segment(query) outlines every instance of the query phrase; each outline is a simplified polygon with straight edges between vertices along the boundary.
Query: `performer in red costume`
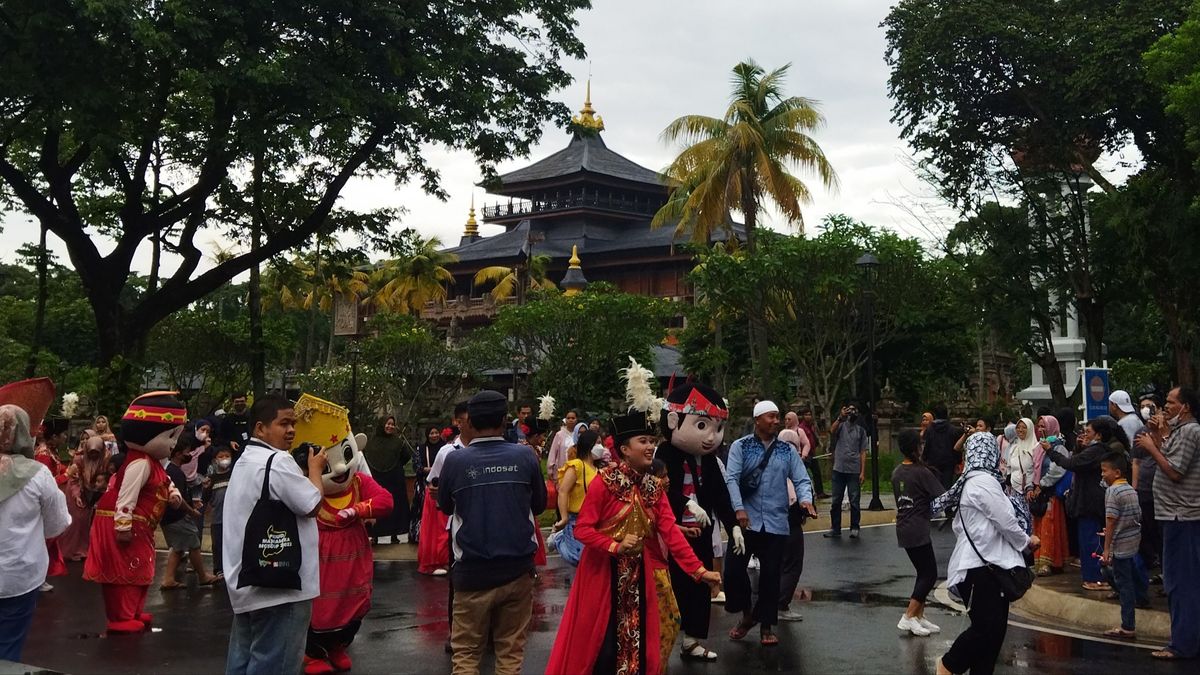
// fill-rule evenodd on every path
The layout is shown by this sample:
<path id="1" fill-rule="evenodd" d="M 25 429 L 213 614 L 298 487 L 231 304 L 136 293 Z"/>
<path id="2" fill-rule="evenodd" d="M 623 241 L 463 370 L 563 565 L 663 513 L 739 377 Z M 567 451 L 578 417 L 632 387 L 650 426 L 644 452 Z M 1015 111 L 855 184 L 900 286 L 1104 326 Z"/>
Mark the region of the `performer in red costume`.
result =
<path id="1" fill-rule="evenodd" d="M 294 406 L 297 418 L 295 442 L 300 446 L 295 452 L 298 461 L 307 462 L 309 443 L 326 446 L 327 465 L 322 477 L 324 498 L 318 511 L 320 596 L 314 600 L 304 659 L 304 670 L 307 675 L 315 675 L 349 671 L 353 663 L 347 651 L 371 605 L 374 566 L 371 543 L 364 521 L 388 517 L 394 507 L 392 495 L 365 472 L 366 461 L 361 451 L 367 440 L 365 435 L 351 433 L 347 410 L 336 404 L 304 393 Z"/>
<path id="2" fill-rule="evenodd" d="M 96 505 L 90 537 L 89 554 L 84 567 L 84 578 L 102 584 L 109 633 L 133 633 L 147 629 L 153 617 L 144 612 L 146 594 L 155 574 L 154 532 L 168 502 L 175 506 L 182 504 L 181 496 L 171 483 L 160 461 L 168 456 L 186 421 L 186 408 L 174 392 L 152 392 L 140 396 L 133 401 L 123 417 L 121 433 L 128 450 L 125 461 Z"/>
<path id="3" fill-rule="evenodd" d="M 656 675 L 666 671 L 660 643 L 663 622 L 676 623 L 679 619 L 659 610 L 674 604 L 664 552 L 660 549 L 660 539 L 681 568 L 689 571 L 692 580 L 715 587 L 721 579 L 717 573 L 705 570 L 678 527 L 659 480 L 650 473 L 658 434 L 649 426 L 646 411 L 658 407 L 653 399 L 641 406 L 636 398 L 632 401 L 639 409 L 612 421 L 614 441 L 618 447 L 619 463 L 603 469 L 590 486 L 576 522 L 575 537 L 585 546 L 546 671 L 549 675 L 577 675 L 583 673 L 614 673 L 622 675 Z"/>

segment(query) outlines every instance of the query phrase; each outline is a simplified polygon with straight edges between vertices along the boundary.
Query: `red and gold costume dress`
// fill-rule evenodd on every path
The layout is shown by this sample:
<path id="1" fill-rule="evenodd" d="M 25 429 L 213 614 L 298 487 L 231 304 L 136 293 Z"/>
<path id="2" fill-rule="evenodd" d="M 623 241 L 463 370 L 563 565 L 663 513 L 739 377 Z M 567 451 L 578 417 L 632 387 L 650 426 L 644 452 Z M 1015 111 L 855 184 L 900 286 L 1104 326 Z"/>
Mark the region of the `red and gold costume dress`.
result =
<path id="1" fill-rule="evenodd" d="M 546 671 L 552 675 L 574 675 L 593 672 L 599 660 L 604 660 L 602 670 L 620 675 L 654 675 L 664 671 L 665 663 L 662 648 L 663 631 L 668 631 L 667 640 L 671 639 L 669 624 L 677 625 L 678 616 L 669 616 L 667 606 L 660 603 L 660 587 L 671 596 L 669 574 L 661 545 L 665 545 L 682 569 L 691 570 L 696 581 L 705 570 L 680 531 L 658 480 L 649 474 L 639 474 L 624 463 L 603 469 L 590 486 L 576 522 L 575 537 L 585 546 Z M 643 537 L 644 549 L 632 555 L 619 555 L 617 542 L 630 533 Z"/>
<path id="2" fill-rule="evenodd" d="M 313 603 L 311 630 L 317 632 L 340 630 L 362 619 L 370 609 L 373 584 L 373 558 L 369 536 L 362 520 L 384 518 L 393 511 L 392 495 L 371 478 L 363 473 L 357 473 L 348 480 L 349 489 L 340 495 L 325 496 L 318 511 L 317 520 L 319 535 L 320 595 Z M 352 507 L 356 513 L 354 518 L 343 520 L 338 518 L 338 512 Z"/>
<path id="3" fill-rule="evenodd" d="M 130 448 L 122 465 L 114 477 L 109 488 L 97 503 L 90 534 L 89 553 L 84 568 L 84 579 L 103 584 L 109 631 L 133 632 L 141 629 L 151 618 L 143 612 L 146 594 L 155 574 L 154 532 L 164 512 L 173 488 L 170 480 L 160 462 L 141 451 Z M 120 532 L 130 532 L 131 540 L 125 543 L 117 541 Z"/>

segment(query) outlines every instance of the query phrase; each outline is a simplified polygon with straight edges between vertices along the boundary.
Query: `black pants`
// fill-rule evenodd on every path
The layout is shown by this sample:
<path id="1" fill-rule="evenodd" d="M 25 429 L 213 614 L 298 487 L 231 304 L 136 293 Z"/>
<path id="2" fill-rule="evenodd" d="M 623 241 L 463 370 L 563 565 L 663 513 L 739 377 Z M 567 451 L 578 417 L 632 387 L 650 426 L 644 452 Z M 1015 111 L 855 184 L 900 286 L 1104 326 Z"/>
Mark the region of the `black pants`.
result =
<path id="1" fill-rule="evenodd" d="M 793 598 L 803 571 L 804 555 L 805 555 L 803 526 L 805 519 L 803 510 L 798 503 L 790 506 L 788 516 L 790 531 L 785 544 L 781 568 L 781 575 L 779 605 L 779 611 L 787 611 Z"/>
<path id="2" fill-rule="evenodd" d="M 688 637 L 700 640 L 708 638 L 711 613 L 711 596 L 709 586 L 695 582 L 689 574 L 683 571 L 672 556 L 669 566 L 672 586 L 681 617 L 681 630 Z M 703 528 L 700 537 L 686 539 L 705 569 L 713 569 L 713 548 L 712 543 L 713 525 Z"/>
<path id="3" fill-rule="evenodd" d="M 410 520 L 409 505 L 406 480 L 403 467 L 399 467 L 391 471 L 376 473 L 373 477 L 378 484 L 390 493 L 393 499 L 393 510 L 387 517 L 379 518 L 371 529 L 371 536 L 375 537 L 408 535 Z"/>
<path id="4" fill-rule="evenodd" d="M 740 555 L 730 551 L 726 558 L 725 569 L 726 612 L 740 613 L 753 608 L 752 618 L 764 627 L 772 627 L 778 623 L 778 606 L 783 555 L 789 535 L 773 534 L 748 530 L 744 532 L 746 552 Z M 752 590 L 747 568 L 750 555 L 757 556 L 760 564 L 759 571 L 758 598 L 753 603 Z"/>
<path id="5" fill-rule="evenodd" d="M 223 573 L 222 556 L 222 523 L 215 523 L 210 526 L 211 551 L 212 557 L 212 573 L 215 574 Z"/>
<path id="6" fill-rule="evenodd" d="M 820 495 L 824 495 L 825 491 L 823 487 L 822 477 L 819 460 L 812 457 L 802 460 L 812 481 L 814 496 Z"/>
<path id="7" fill-rule="evenodd" d="M 1153 517 L 1154 513 L 1153 500 L 1148 501 L 1139 501 L 1143 516 L 1141 524 L 1141 539 L 1139 547 L 1139 552 L 1147 569 L 1158 566 L 1161 562 L 1162 554 L 1162 536 L 1160 523 Z"/>
<path id="8" fill-rule="evenodd" d="M 329 654 L 350 645 L 353 641 L 361 625 L 361 620 L 356 620 L 341 628 L 328 631 L 317 632 L 310 627 L 308 631 L 305 653 L 311 658 L 320 659 L 328 658 Z"/>
<path id="9" fill-rule="evenodd" d="M 916 571 L 916 579 L 911 598 L 923 604 L 925 603 L 928 595 L 936 584 L 937 578 L 937 562 L 932 543 L 928 543 L 922 546 L 907 548 L 905 550 Z"/>
<path id="10" fill-rule="evenodd" d="M 972 675 L 989 675 L 993 672 L 1006 635 L 1009 603 L 1003 595 L 991 572 L 984 568 L 976 568 L 969 571 L 966 579 L 958 585 L 958 591 L 969 608 L 970 626 L 957 637 L 949 651 L 942 658 L 943 665 L 953 673 L 965 673 L 969 671 Z"/>
<path id="11" fill-rule="evenodd" d="M 944 467 L 934 467 L 944 488 L 948 490 L 956 481 L 957 477 L 956 472 L 956 464 Z"/>

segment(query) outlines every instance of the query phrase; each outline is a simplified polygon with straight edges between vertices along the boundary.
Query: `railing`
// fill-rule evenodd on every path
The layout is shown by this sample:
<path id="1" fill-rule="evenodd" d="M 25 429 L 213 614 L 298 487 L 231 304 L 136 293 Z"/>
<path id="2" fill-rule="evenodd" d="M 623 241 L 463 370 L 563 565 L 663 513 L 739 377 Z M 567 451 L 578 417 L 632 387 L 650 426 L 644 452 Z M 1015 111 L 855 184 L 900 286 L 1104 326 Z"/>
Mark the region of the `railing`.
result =
<path id="1" fill-rule="evenodd" d="M 429 320 L 446 320 L 454 318 L 464 319 L 477 318 L 490 318 L 495 316 L 501 306 L 515 304 L 516 299 L 512 297 L 496 301 L 489 295 L 477 298 L 470 298 L 463 296 L 440 303 L 430 302 L 421 309 L 421 318 Z"/>
<path id="2" fill-rule="evenodd" d="M 642 215 L 654 215 L 661 205 L 657 201 L 637 198 L 633 199 L 620 195 L 588 193 L 572 193 L 533 200 L 513 200 L 506 204 L 497 204 L 483 207 L 484 219 L 493 219 L 515 217 L 531 214 L 585 207 L 598 208 Z"/>

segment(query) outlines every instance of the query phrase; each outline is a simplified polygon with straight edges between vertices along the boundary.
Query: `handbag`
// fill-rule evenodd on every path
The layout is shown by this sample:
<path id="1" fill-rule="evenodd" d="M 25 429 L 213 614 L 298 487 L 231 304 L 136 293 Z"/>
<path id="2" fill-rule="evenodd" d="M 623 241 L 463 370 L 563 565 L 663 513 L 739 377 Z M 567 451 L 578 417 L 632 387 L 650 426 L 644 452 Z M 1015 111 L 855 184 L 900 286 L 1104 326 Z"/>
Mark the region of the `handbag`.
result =
<path id="1" fill-rule="evenodd" d="M 1018 600 L 1029 590 L 1035 579 L 1035 575 L 1028 565 L 1028 557 L 1025 564 L 1009 569 L 1003 568 L 988 562 L 981 554 L 971 538 L 960 508 L 958 508 L 958 515 L 963 528 L 963 532 L 972 548 L 996 581 L 1003 595 L 1010 602 Z"/>
<path id="2" fill-rule="evenodd" d="M 1044 516 L 1048 510 L 1049 501 L 1053 498 L 1054 494 L 1051 490 L 1047 489 L 1040 492 L 1029 501 L 1029 508 L 1032 515 L 1039 518 Z"/>
<path id="3" fill-rule="evenodd" d="M 764 454 L 758 465 L 751 472 L 740 475 L 739 486 L 743 499 L 747 498 L 757 492 L 763 474 L 768 464 L 773 453 L 770 448 L 764 448 Z"/>
<path id="4" fill-rule="evenodd" d="M 261 493 L 247 521 L 243 543 L 242 562 L 237 588 L 248 586 L 296 590 L 303 589 L 300 574 L 302 554 L 296 515 L 283 501 L 270 499 L 269 487 L 272 461 L 280 454 L 274 451 L 267 461 Z"/>

